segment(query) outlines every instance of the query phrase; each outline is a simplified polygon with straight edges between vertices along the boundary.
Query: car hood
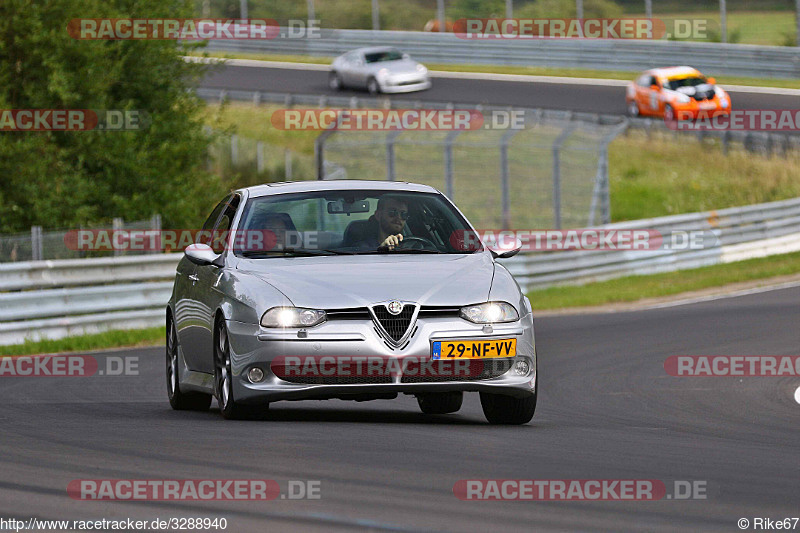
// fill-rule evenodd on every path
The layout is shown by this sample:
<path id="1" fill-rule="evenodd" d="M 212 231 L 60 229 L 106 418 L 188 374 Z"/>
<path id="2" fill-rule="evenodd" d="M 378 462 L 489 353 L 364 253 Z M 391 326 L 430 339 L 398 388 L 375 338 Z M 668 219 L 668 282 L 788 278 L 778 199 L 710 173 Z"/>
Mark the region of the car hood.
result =
<path id="1" fill-rule="evenodd" d="M 427 305 L 448 305 L 459 306 L 486 301 L 491 288 L 494 265 L 488 252 L 465 255 L 381 255 L 248 259 L 240 261 L 236 268 L 265 281 L 286 295 L 295 306 L 328 309 L 359 307 L 395 299 Z"/>

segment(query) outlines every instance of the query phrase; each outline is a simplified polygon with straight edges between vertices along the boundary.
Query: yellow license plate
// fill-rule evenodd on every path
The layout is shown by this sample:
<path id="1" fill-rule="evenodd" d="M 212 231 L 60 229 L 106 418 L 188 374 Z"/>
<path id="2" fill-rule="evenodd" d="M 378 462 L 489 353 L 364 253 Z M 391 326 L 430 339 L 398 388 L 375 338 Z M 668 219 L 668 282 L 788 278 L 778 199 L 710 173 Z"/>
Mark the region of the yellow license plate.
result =
<path id="1" fill-rule="evenodd" d="M 490 340 L 435 341 L 432 346 L 432 360 L 459 359 L 473 359 L 506 358 L 514 357 L 516 354 L 516 339 L 494 339 Z"/>

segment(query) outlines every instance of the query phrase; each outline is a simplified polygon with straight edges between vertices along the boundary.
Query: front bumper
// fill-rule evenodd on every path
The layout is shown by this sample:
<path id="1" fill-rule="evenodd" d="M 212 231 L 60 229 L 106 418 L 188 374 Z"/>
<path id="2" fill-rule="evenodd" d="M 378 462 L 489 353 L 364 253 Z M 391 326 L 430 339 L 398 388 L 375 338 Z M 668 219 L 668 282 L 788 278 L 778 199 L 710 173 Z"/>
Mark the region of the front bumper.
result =
<path id="1" fill-rule="evenodd" d="M 723 107 L 721 101 L 717 98 L 712 100 L 699 102 L 694 100 L 685 104 L 673 104 L 675 115 L 678 120 L 694 120 L 700 117 L 726 116 L 730 114 L 730 105 Z"/>
<path id="2" fill-rule="evenodd" d="M 412 92 L 429 89 L 432 86 L 430 80 L 427 76 L 421 77 L 417 75 L 410 76 L 398 76 L 385 79 L 379 81 L 381 92 L 391 94 Z"/>
<path id="3" fill-rule="evenodd" d="M 299 329 L 276 330 L 234 321 L 227 322 L 231 351 L 231 362 L 233 377 L 233 394 L 237 402 L 250 403 L 290 400 L 367 397 L 371 395 L 414 394 L 429 392 L 464 391 L 494 392 L 520 397 L 532 394 L 535 390 L 536 364 L 532 315 L 528 314 L 517 322 L 492 325 L 491 330 L 458 318 L 419 318 L 416 323 L 417 329 L 406 346 L 401 349 L 391 350 L 377 333 L 372 322 L 367 320 L 336 320 L 308 329 L 305 337 L 298 336 Z M 290 382 L 276 375 L 271 365 L 276 358 L 295 356 L 302 357 L 338 356 L 355 357 L 372 357 L 421 360 L 430 358 L 432 341 L 459 339 L 471 340 L 516 338 L 516 353 L 513 358 L 486 360 L 486 365 L 491 361 L 502 362 L 502 373 L 488 379 L 472 377 L 460 381 L 451 376 L 445 382 L 418 378 L 412 379 L 401 373 L 395 374 L 389 379 L 343 384 L 336 383 L 316 384 Z M 264 371 L 265 377 L 260 383 L 251 383 L 245 375 L 254 365 Z M 523 376 L 516 373 L 514 363 L 522 359 L 529 363 L 530 371 Z"/>

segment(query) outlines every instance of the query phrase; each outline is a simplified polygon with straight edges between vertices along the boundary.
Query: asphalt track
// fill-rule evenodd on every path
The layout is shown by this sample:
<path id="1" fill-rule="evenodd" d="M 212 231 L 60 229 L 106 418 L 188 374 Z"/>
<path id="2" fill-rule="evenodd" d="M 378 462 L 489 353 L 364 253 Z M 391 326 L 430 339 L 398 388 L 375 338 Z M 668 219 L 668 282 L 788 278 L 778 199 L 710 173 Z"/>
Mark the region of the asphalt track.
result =
<path id="1" fill-rule="evenodd" d="M 625 87 L 603 85 L 601 80 L 585 84 L 540 82 L 507 81 L 437 77 L 433 80 L 433 87 L 426 91 L 388 96 L 392 98 L 425 102 L 448 102 L 468 104 L 486 104 L 568 110 L 609 114 L 625 114 Z M 316 68 L 309 70 L 247 66 L 224 65 L 214 67 L 200 85 L 204 88 L 302 94 L 352 96 L 369 96 L 363 91 L 346 90 L 337 92 L 327 87 L 327 72 Z M 793 94 L 768 94 L 730 90 L 731 98 L 735 109 L 796 109 L 800 107 L 800 96 Z"/>
<path id="2" fill-rule="evenodd" d="M 3 378 L 0 390 L 0 517 L 67 519 L 133 518 L 146 519 L 191 516 L 226 517 L 229 531 L 570 531 L 738 531 L 737 519 L 797 517 L 800 512 L 800 406 L 792 399 L 800 378 L 679 378 L 666 375 L 663 360 L 674 354 L 796 355 L 800 346 L 800 287 L 707 302 L 631 313 L 539 318 L 536 322 L 541 388 L 538 412 L 530 425 L 498 428 L 485 423 L 475 394 L 467 395 L 463 409 L 454 415 L 424 416 L 410 397 L 365 403 L 336 401 L 275 403 L 265 421 L 222 421 L 215 406 L 208 413 L 172 412 L 166 400 L 162 347 L 96 355 L 101 362 L 107 356 L 139 357 L 139 376 L 70 378 Z M 65 490 L 71 479 L 275 479 L 284 490 L 288 480 L 321 480 L 321 499 L 256 502 L 98 502 L 70 500 Z M 706 481 L 706 500 L 503 502 L 460 501 L 452 492 L 456 480 L 469 479 L 656 479 L 665 481 L 670 492 L 674 480 Z"/>

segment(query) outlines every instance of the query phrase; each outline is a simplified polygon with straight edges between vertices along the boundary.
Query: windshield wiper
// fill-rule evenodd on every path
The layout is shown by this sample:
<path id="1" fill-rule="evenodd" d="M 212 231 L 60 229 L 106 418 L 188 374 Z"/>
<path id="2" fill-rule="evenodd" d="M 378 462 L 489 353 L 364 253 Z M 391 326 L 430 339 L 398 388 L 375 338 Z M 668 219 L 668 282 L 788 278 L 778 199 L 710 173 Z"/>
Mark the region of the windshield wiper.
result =
<path id="1" fill-rule="evenodd" d="M 258 251 L 246 250 L 241 253 L 245 257 L 261 257 L 270 255 L 283 256 L 320 256 L 343 255 L 353 255 L 353 252 L 338 251 L 340 250 L 322 249 L 318 250 L 310 249 L 287 248 L 280 250 L 256 250 Z"/>
<path id="2" fill-rule="evenodd" d="M 422 249 L 397 249 L 389 251 L 392 253 L 397 253 L 418 254 L 443 254 L 447 253 L 438 250 Z"/>

